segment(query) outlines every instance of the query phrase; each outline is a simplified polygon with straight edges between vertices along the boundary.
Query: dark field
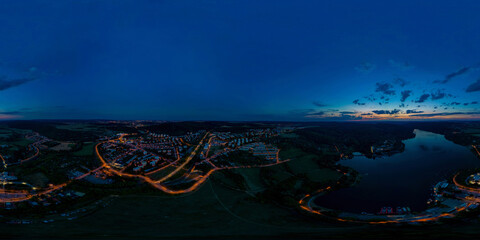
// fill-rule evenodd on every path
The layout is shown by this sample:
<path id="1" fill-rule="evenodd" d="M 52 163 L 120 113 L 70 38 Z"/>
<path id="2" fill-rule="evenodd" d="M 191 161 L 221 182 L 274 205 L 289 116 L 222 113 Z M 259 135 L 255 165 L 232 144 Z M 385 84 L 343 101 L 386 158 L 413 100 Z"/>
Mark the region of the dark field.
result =
<path id="1" fill-rule="evenodd" d="M 1 209 L 4 223 L 0 224 L 3 239 L 120 239 L 124 238 L 149 239 L 233 239 L 254 238 L 297 239 L 376 238 L 405 237 L 418 239 L 460 237 L 473 237 L 480 233 L 479 229 L 477 212 L 460 213 L 453 218 L 424 223 L 369 224 L 344 222 L 306 212 L 299 206 L 299 201 L 305 195 L 330 186 L 332 190 L 350 187 L 362 179 L 354 168 L 342 166 L 340 160 L 352 158 L 355 153 L 370 158 L 382 153 L 372 153 L 369 148 L 389 142 L 393 148 L 385 156 L 400 154 L 403 150 L 402 142 L 415 136 L 412 130 L 419 129 L 444 134 L 447 140 L 457 144 L 469 145 L 475 143 L 479 126 L 475 123 L 349 123 L 307 123 L 265 122 L 261 123 L 197 122 L 164 123 L 146 122 L 139 127 L 126 122 L 108 123 L 100 121 L 80 122 L 35 122 L 21 121 L 8 123 L 3 129 L 4 134 L 17 134 L 11 149 L 1 150 L 4 155 L 17 150 L 18 143 L 25 142 L 24 148 L 37 143 L 33 140 L 27 141 L 21 136 L 35 132 L 42 132 L 48 136 L 36 159 L 6 168 L 8 172 L 13 172 L 20 180 L 42 189 L 48 189 L 51 184 L 70 183 L 62 190 L 64 194 L 69 191 L 82 192 L 84 196 L 46 206 L 34 207 L 28 202 L 18 204 L 15 209 Z M 184 136 L 189 132 L 202 131 L 214 132 L 218 135 L 229 133 L 236 138 L 249 129 L 257 129 L 261 133 L 257 140 L 279 147 L 278 163 L 262 167 L 255 164 L 262 159 L 245 153 L 228 155 L 224 160 L 256 167 L 225 169 L 218 169 L 194 190 L 181 194 L 170 194 L 156 189 L 140 179 L 110 175 L 95 153 L 95 146 L 106 138 L 115 139 L 118 133 L 128 134 L 128 140 L 133 141 L 140 136 L 146 138 L 151 132 Z M 192 186 L 192 183 L 181 183 L 189 173 L 201 177 L 203 173 L 191 171 L 193 166 L 204 161 L 197 156 L 182 169 L 171 177 L 176 181 L 167 182 L 166 186 L 179 182 L 173 189 Z M 84 173 L 88 170 L 94 171 L 91 176 L 105 179 L 91 182 L 86 179 L 71 180 L 73 171 Z M 152 175 L 152 179 L 164 178 L 178 166 L 174 164 Z M 61 141 L 69 141 L 71 149 L 60 151 L 53 149 Z M 266 137 L 262 133 L 282 128 L 283 133 Z M 56 193 L 49 197 L 42 196 L 37 200 L 42 204 L 42 199 L 61 198 Z M 32 222 L 20 224 L 11 223 L 17 219 L 25 219 Z M 193 151 L 178 159 L 179 163 L 183 162 Z M 223 147 L 217 146 L 211 151 L 222 151 Z M 463 179 L 474 170 L 462 175 Z M 472 157 L 476 154 L 472 148 Z"/>

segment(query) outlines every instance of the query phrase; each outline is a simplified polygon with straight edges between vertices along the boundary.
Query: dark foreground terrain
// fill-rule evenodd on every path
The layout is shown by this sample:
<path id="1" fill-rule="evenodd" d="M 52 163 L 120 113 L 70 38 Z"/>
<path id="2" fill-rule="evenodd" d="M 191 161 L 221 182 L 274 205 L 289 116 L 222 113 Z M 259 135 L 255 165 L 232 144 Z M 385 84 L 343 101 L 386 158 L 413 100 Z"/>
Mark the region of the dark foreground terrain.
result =
<path id="1" fill-rule="evenodd" d="M 444 135 L 446 139 L 470 149 L 474 155 L 480 132 L 480 124 L 475 122 L 345 123 L 229 122 L 80 121 L 14 121 L 1 123 L 0 152 L 6 164 L 2 170 L 14 181 L 26 184 L 4 184 L 0 214 L 1 239 L 193 239 L 233 239 L 256 238 L 284 239 L 389 238 L 474 238 L 480 234 L 478 211 L 473 207 L 468 210 L 458 209 L 458 214 L 429 221 L 380 223 L 384 220 L 358 221 L 339 221 L 340 212 L 334 210 L 320 215 L 302 209 L 301 199 L 321 189 L 332 191 L 354 185 L 356 181 L 361 181 L 356 170 L 342 165 L 339 161 L 360 154 L 368 158 L 387 156 L 402 153 L 404 146 L 402 141 L 415 137 L 414 128 Z M 473 194 L 469 204 L 477 204 Z"/>

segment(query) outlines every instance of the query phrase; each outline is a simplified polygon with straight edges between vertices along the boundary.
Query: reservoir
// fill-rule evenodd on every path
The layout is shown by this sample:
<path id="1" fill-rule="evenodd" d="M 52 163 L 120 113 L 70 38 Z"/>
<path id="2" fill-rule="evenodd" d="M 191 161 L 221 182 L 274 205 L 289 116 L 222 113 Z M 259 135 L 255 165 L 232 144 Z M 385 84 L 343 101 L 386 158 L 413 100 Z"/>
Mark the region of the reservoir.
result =
<path id="1" fill-rule="evenodd" d="M 458 169 L 480 167 L 480 161 L 468 148 L 449 141 L 442 135 L 415 129 L 416 138 L 403 141 L 405 145 L 405 151 L 389 157 L 370 159 L 363 156 L 356 156 L 351 159 L 341 160 L 339 164 L 351 167 L 359 172 L 360 178 L 356 185 L 328 193 L 315 199 L 315 203 L 320 206 L 345 211 L 359 213 L 363 212 L 376 213 L 383 207 L 410 207 L 412 211 L 421 211 L 426 209 L 428 200 L 431 196 L 433 187 L 437 182 L 451 177 Z"/>

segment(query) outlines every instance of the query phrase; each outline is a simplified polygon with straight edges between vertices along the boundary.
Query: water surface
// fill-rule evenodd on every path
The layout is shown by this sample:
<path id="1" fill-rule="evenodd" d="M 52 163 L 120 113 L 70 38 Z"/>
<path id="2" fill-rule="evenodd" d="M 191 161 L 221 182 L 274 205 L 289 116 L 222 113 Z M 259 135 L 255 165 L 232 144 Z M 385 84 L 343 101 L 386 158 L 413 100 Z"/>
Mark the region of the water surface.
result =
<path id="1" fill-rule="evenodd" d="M 325 207 L 358 213 L 363 212 L 375 213 L 385 206 L 398 207 L 409 207 L 414 211 L 424 210 L 427 206 L 426 202 L 431 196 L 433 185 L 455 173 L 458 169 L 476 167 L 480 167 L 480 160 L 466 147 L 461 146 L 447 140 L 441 135 L 415 129 L 416 138 L 405 140 L 405 151 L 392 156 L 373 159 L 369 159 L 363 156 L 356 156 L 352 159 L 342 160 L 338 163 L 355 169 L 362 175 L 361 179 L 355 186 L 331 192 L 315 199 L 315 203 Z"/>

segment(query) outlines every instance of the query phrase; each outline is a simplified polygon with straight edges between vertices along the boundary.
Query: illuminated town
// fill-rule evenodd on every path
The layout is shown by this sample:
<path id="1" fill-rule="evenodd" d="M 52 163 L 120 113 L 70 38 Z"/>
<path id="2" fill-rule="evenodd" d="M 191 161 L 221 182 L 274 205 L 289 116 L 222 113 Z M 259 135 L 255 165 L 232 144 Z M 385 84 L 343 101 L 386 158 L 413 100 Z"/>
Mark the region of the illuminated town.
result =
<path id="1" fill-rule="evenodd" d="M 4 130 L 24 143 L 20 159 L 17 151 L 13 151 L 18 145 L 2 144 L 1 157 L 3 164 L 1 197 L 3 222 L 19 224 L 50 223 L 57 221 L 71 220 L 84 216 L 100 207 L 109 205 L 110 198 L 88 199 L 93 192 L 79 190 L 77 185 L 108 186 L 113 192 L 115 188 L 123 189 L 121 182 L 136 180 L 148 185 L 151 189 L 167 195 L 185 195 L 196 191 L 204 186 L 211 176 L 218 172 L 239 169 L 257 169 L 283 166 L 290 161 L 294 162 L 305 157 L 300 155 L 287 158 L 283 148 L 275 145 L 286 146 L 285 143 L 299 138 L 298 133 L 305 128 L 302 124 L 267 124 L 259 128 L 241 128 L 229 126 L 234 132 L 209 129 L 190 131 L 180 135 L 172 135 L 155 130 L 158 125 L 154 122 L 90 122 L 86 124 L 92 128 L 105 125 L 114 126 L 121 125 L 132 133 L 112 131 L 107 136 L 98 136 L 97 141 L 78 143 L 53 140 L 34 131 L 9 129 Z M 413 210 L 408 206 L 383 206 L 376 212 L 365 212 L 357 213 L 324 207 L 315 202 L 316 198 L 355 183 L 360 178 L 354 169 L 334 164 L 323 167 L 337 173 L 337 180 L 332 184 L 318 183 L 311 186 L 324 186 L 311 192 L 302 187 L 291 197 L 298 196 L 297 206 L 288 206 L 296 208 L 303 214 L 336 221 L 363 224 L 413 224 L 433 222 L 456 218 L 470 212 L 475 212 L 480 202 L 480 189 L 478 185 L 478 172 L 458 169 L 455 174 L 432 185 L 432 196 L 428 201 L 428 207 L 423 211 Z M 382 158 L 401 153 L 405 147 L 393 138 L 370 146 L 365 153 L 351 153 L 353 146 L 341 145 L 321 146 L 325 150 L 324 154 L 333 155 L 337 160 L 345 161 L 360 154 L 374 158 Z M 32 177 L 17 177 L 18 170 L 60 153 L 65 162 L 59 166 L 51 166 L 53 171 L 67 167 L 63 177 L 66 181 L 50 181 L 44 173 L 34 173 Z M 94 158 L 89 166 L 79 163 L 69 163 L 68 157 L 83 153 Z M 250 181 L 240 175 L 240 179 L 234 181 L 235 188 L 248 193 L 251 188 L 243 181 Z M 69 205 L 83 201 L 83 206 L 76 209 L 60 207 L 58 211 L 56 206 Z M 469 147 L 473 156 L 480 158 L 477 145 L 473 144 Z M 19 219 L 18 211 L 30 212 Z M 49 209 L 48 213 L 38 214 L 38 209 Z M 308 176 L 302 183 L 315 179 Z M 75 123 L 66 123 L 73 128 L 77 127 Z M 170 123 L 180 125 L 184 123 Z"/>

